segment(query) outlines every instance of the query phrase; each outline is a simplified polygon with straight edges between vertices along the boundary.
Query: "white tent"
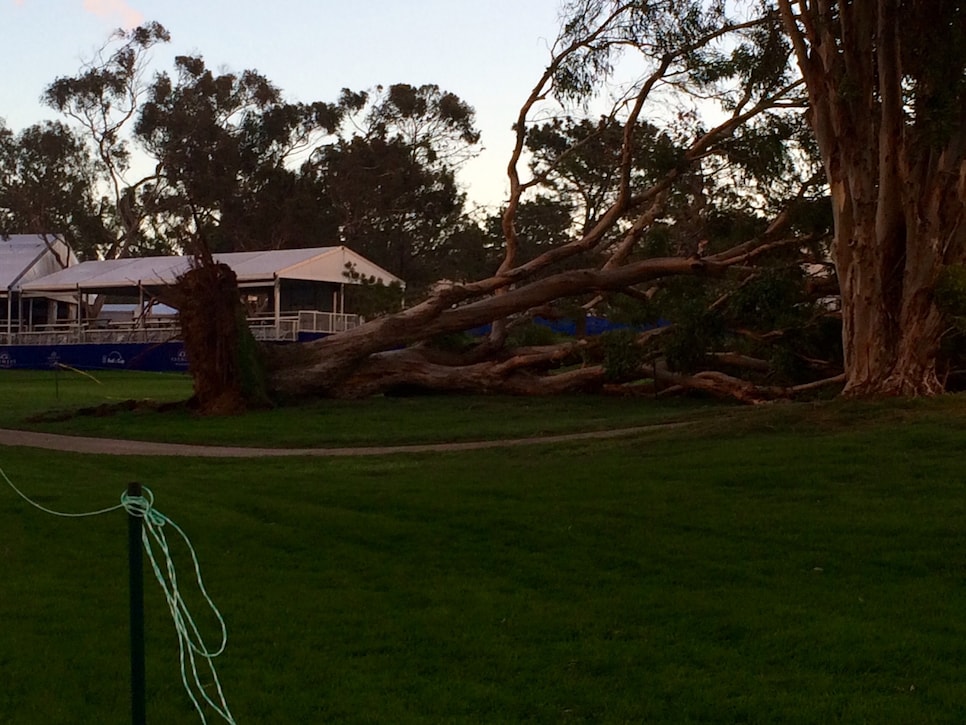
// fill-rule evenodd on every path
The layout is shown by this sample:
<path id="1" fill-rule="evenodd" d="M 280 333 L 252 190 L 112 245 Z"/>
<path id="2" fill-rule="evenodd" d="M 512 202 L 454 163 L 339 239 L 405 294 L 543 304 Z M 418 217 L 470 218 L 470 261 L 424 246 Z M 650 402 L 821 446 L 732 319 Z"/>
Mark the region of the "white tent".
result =
<path id="1" fill-rule="evenodd" d="M 273 287 L 280 280 L 296 280 L 342 284 L 360 283 L 348 273 L 351 268 L 356 274 L 387 284 L 402 283 L 400 279 L 344 246 L 328 247 L 216 254 L 214 260 L 227 265 L 236 273 L 240 287 Z M 60 293 L 116 294 L 135 293 L 140 289 L 161 288 L 175 284 L 179 275 L 190 269 L 190 257 L 143 257 L 117 260 L 85 262 L 22 285 L 25 295 L 44 296 Z"/>
<path id="2" fill-rule="evenodd" d="M 67 268 L 77 263 L 76 257 L 66 244 L 60 237 L 51 235 L 13 235 L 6 238 L 0 237 L 0 299 L 8 297 L 15 292 L 19 292 L 24 284 Z"/>
<path id="3" fill-rule="evenodd" d="M 282 307 L 283 283 L 290 289 L 306 284 L 325 287 L 331 291 L 331 312 L 344 313 L 344 285 L 361 284 L 363 279 L 389 284 L 396 283 L 403 284 L 402 280 L 355 252 L 343 246 L 327 247 L 216 254 L 214 260 L 227 265 L 236 273 L 239 286 L 249 291 L 260 290 L 269 294 L 277 325 Z M 138 297 L 142 308 L 146 297 L 165 297 L 164 289 L 175 284 L 179 276 L 190 268 L 191 257 L 145 257 L 115 260 L 84 262 L 22 285 L 24 296 L 50 296 L 72 294 L 78 300 L 87 295 L 112 295 Z"/>
<path id="4" fill-rule="evenodd" d="M 5 238 L 0 236 L 0 300 L 5 300 L 6 314 L 6 332 L 11 333 L 14 316 L 13 312 L 16 297 L 18 309 L 17 317 L 20 318 L 19 299 L 24 287 L 32 282 L 71 267 L 77 263 L 77 259 L 63 239 L 55 235 L 12 235 Z M 53 295 L 42 295 L 53 300 L 73 300 L 74 296 Z"/>

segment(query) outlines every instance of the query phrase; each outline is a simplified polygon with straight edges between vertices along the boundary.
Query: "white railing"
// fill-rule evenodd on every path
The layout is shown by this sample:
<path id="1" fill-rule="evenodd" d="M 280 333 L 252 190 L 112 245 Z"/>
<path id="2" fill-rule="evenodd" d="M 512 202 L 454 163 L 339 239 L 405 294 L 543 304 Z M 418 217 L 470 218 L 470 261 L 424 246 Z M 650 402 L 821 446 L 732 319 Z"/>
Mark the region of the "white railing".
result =
<path id="1" fill-rule="evenodd" d="M 34 330 L 13 335 L 7 344 L 43 345 L 62 344 L 76 344 L 162 342 L 180 338 L 180 330 L 176 327 L 131 328 L 125 329 L 118 327 L 93 329 L 75 326 L 69 329 L 57 330 Z"/>
<path id="2" fill-rule="evenodd" d="M 55 344 L 147 342 L 164 342 L 180 338 L 180 327 L 170 319 L 147 320 L 140 323 L 99 320 L 38 325 L 29 330 L 7 333 L 5 329 L 0 332 L 0 344 L 50 345 Z M 279 316 L 278 321 L 273 315 L 249 317 L 248 323 L 254 337 L 261 341 L 297 341 L 300 332 L 330 334 L 344 331 L 362 324 L 359 315 L 310 311 L 300 311 Z"/>
<path id="3" fill-rule="evenodd" d="M 297 317 L 293 315 L 280 316 L 277 324 L 274 316 L 252 316 L 248 318 L 249 327 L 255 339 L 263 341 L 294 341 L 298 340 Z"/>
<path id="4" fill-rule="evenodd" d="M 331 334 L 348 330 L 361 325 L 361 319 L 359 315 L 353 314 L 307 311 L 299 311 L 297 315 L 298 327 L 300 332 L 327 333 Z"/>

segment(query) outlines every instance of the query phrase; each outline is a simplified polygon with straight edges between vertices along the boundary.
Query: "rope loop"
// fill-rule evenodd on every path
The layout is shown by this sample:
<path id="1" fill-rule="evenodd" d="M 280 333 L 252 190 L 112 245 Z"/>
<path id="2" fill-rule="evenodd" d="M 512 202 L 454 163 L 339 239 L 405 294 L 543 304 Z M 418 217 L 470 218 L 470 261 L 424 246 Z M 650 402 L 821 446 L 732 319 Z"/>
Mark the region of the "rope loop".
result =
<path id="1" fill-rule="evenodd" d="M 140 496 L 132 496 L 125 491 L 120 496 L 121 505 L 128 514 L 137 517 L 144 519 L 146 523 L 156 526 L 163 526 L 167 521 L 166 517 L 155 510 L 153 506 L 154 502 L 154 495 L 149 488 L 143 487 L 143 494 Z"/>

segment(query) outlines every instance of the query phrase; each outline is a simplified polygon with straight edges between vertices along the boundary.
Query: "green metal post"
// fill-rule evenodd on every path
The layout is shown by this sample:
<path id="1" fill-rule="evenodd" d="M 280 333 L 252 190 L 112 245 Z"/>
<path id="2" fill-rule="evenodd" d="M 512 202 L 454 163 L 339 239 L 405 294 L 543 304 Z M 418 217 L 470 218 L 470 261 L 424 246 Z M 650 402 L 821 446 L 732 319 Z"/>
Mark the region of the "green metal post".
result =
<path id="1" fill-rule="evenodd" d="M 145 688 L 144 610 L 142 531 L 142 517 L 129 513 L 129 564 L 131 671 L 131 709 L 133 725 L 146 725 Z M 130 497 L 140 497 L 142 493 L 141 483 L 128 483 L 127 492 Z"/>

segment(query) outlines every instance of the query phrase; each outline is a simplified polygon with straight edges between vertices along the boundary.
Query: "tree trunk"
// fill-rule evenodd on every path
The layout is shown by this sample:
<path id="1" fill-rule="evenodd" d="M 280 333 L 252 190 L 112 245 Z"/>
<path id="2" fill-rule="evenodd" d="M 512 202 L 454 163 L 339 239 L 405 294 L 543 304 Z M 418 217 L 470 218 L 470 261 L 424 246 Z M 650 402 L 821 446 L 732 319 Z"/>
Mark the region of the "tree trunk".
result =
<path id="1" fill-rule="evenodd" d="M 843 335 L 845 370 L 848 382 L 843 392 L 846 396 L 930 396 L 944 391 L 937 374 L 937 355 L 943 329 L 942 317 L 933 300 L 932 290 L 942 266 L 942 259 L 923 260 L 918 264 L 909 264 L 909 257 L 915 255 L 916 241 L 903 240 L 904 270 L 892 281 L 875 244 L 867 243 L 867 254 L 852 256 L 847 264 L 838 264 L 843 296 Z M 869 262 L 869 257 L 881 263 L 877 265 Z"/>
<path id="2" fill-rule="evenodd" d="M 835 230 L 833 253 L 841 290 L 846 396 L 934 395 L 944 391 L 936 370 L 944 319 L 933 298 L 933 288 L 944 266 L 962 259 L 964 141 L 958 117 L 953 133 L 930 125 L 927 115 L 911 117 L 909 92 L 930 94 L 928 77 L 911 75 L 904 63 L 916 57 L 918 43 L 925 41 L 905 28 L 898 0 L 869 0 L 857 3 L 779 0 L 779 7 L 809 92 L 809 118 L 822 156 L 832 198 Z"/>
<path id="3" fill-rule="evenodd" d="M 179 278 L 178 291 L 179 319 L 186 353 L 192 374 L 194 386 L 193 404 L 202 414 L 227 415 L 239 413 L 254 407 L 264 407 L 268 402 L 259 349 L 248 327 L 239 296 L 236 275 L 227 265 L 212 262 L 208 256 Z"/>

